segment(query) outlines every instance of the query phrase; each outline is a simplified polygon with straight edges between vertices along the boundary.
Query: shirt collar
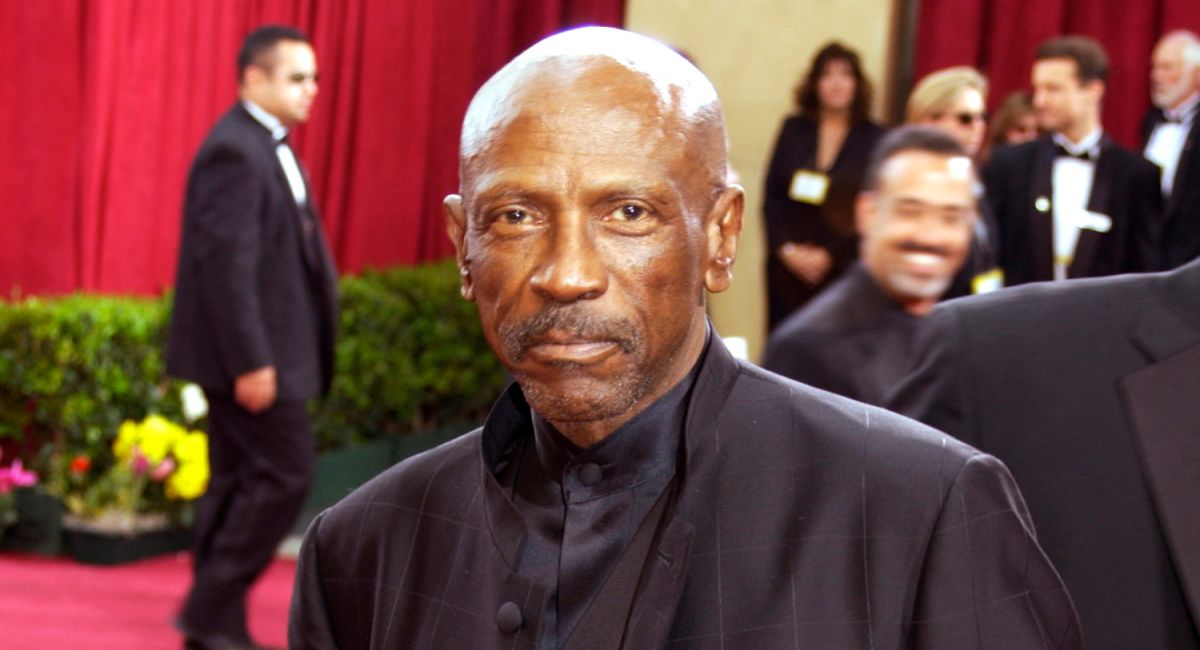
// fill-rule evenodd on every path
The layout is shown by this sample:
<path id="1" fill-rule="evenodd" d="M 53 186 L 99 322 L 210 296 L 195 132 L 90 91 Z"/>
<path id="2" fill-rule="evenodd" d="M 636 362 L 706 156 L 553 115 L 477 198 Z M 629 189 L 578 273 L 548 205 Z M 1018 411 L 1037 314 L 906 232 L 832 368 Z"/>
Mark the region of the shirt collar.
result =
<path id="1" fill-rule="evenodd" d="M 1065 150 L 1074 155 L 1081 155 L 1088 154 L 1093 160 L 1098 156 L 1100 142 L 1103 136 L 1103 130 L 1098 127 L 1077 143 L 1073 143 L 1063 134 L 1056 132 L 1052 134 L 1052 138 L 1055 144 L 1062 146 Z"/>
<path id="2" fill-rule="evenodd" d="M 250 115 L 270 132 L 275 142 L 280 142 L 288 135 L 288 130 L 279 119 L 262 108 L 250 100 L 244 99 L 242 103 L 244 107 Z"/>
<path id="3" fill-rule="evenodd" d="M 1181 103 L 1177 109 L 1163 109 L 1164 116 L 1174 121 L 1185 123 L 1190 122 L 1195 116 L 1197 107 L 1200 103 L 1200 92 L 1192 94 Z"/>

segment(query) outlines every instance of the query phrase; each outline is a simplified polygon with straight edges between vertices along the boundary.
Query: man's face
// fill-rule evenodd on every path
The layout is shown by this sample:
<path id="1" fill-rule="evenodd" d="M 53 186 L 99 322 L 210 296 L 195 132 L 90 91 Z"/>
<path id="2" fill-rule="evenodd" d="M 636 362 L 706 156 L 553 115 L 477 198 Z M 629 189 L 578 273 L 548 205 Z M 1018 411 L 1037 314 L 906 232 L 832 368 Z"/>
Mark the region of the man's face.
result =
<path id="1" fill-rule="evenodd" d="M 1153 53 L 1150 80 L 1150 89 L 1152 104 L 1161 109 L 1169 109 L 1175 107 L 1194 93 L 1200 88 L 1200 66 L 1189 65 L 1185 58 L 1186 42 L 1180 39 L 1170 39 L 1164 41 L 1157 46 Z"/>
<path id="2" fill-rule="evenodd" d="M 1097 109 L 1103 90 L 1103 84 L 1097 80 L 1082 84 L 1077 73 L 1077 65 L 1072 58 L 1052 58 L 1034 62 L 1032 75 L 1033 103 L 1039 126 L 1044 130 L 1058 132 L 1068 131 L 1091 111 Z"/>
<path id="3" fill-rule="evenodd" d="M 284 40 L 277 43 L 270 58 L 271 64 L 269 68 L 247 67 L 245 81 L 249 98 L 262 108 L 276 117 L 287 127 L 307 121 L 317 92 L 317 70 L 314 50 L 305 42 Z"/>
<path id="4" fill-rule="evenodd" d="M 972 190 L 973 180 L 970 162 L 966 157 L 953 157 L 916 150 L 899 152 L 887 160 L 881 169 L 879 190 L 862 196 L 858 207 L 859 227 L 863 240 L 863 262 L 887 294 L 902 303 L 937 300 L 945 291 L 967 256 L 975 214 L 975 203 Z"/>
<path id="5" fill-rule="evenodd" d="M 663 100 L 646 85 L 629 84 L 629 79 L 596 73 L 565 88 L 555 86 L 514 99 L 510 116 L 488 132 L 487 141 L 463 162 L 462 197 L 447 197 L 448 227 L 464 267 L 464 295 L 476 301 L 488 343 L 520 384 L 535 411 L 555 424 L 623 420 L 644 408 L 686 374 L 705 338 L 704 289 L 724 289 L 708 275 L 714 264 L 732 264 L 732 249 L 719 249 L 711 215 L 725 207 L 735 211 L 740 228 L 741 190 L 715 188 L 697 150 L 689 150 L 688 131 L 655 105 Z"/>

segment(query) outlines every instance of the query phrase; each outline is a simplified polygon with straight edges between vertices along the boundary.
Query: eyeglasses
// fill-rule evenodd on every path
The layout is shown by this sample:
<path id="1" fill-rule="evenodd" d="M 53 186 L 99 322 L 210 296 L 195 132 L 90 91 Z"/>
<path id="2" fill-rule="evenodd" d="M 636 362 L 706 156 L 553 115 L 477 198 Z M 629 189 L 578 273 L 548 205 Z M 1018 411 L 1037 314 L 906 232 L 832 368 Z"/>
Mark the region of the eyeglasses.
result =
<path id="1" fill-rule="evenodd" d="M 951 115 L 956 122 L 962 126 L 967 127 L 974 125 L 977 122 L 986 123 L 989 115 L 985 112 L 980 113 L 960 112 Z M 938 119 L 942 118 L 939 114 Z"/>

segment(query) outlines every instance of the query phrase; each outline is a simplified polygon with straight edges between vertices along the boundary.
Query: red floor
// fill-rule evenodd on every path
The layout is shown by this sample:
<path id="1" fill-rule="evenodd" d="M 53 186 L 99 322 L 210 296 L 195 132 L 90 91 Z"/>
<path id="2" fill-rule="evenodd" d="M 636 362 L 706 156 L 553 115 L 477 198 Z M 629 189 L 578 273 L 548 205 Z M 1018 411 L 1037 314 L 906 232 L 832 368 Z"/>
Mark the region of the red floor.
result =
<path id="1" fill-rule="evenodd" d="M 170 624 L 190 583 L 190 557 L 186 554 L 166 556 L 115 567 L 87 566 L 67 559 L 15 554 L 0 554 L 0 648 L 7 650 L 165 650 L 182 648 L 182 637 Z M 251 632 L 257 642 L 283 648 L 286 644 L 286 622 L 295 565 L 291 560 L 276 560 L 251 593 L 249 608 Z"/>

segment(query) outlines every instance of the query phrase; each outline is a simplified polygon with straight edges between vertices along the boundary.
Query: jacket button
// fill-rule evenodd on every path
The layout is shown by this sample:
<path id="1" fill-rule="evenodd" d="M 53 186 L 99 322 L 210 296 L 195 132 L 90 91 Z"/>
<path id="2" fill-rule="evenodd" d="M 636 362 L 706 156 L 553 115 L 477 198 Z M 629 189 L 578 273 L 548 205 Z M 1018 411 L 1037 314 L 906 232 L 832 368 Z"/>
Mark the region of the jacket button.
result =
<path id="1" fill-rule="evenodd" d="M 585 487 L 591 487 L 599 483 L 602 478 L 602 471 L 599 465 L 592 463 L 588 463 L 581 465 L 578 471 L 578 479 Z"/>
<path id="2" fill-rule="evenodd" d="M 500 606 L 496 618 L 496 624 L 499 630 L 504 633 L 509 634 L 516 632 L 521 626 L 523 619 L 520 609 L 514 602 L 506 602 Z"/>

